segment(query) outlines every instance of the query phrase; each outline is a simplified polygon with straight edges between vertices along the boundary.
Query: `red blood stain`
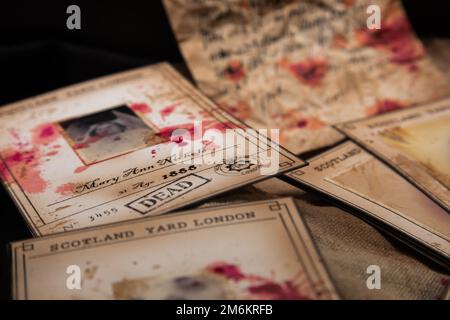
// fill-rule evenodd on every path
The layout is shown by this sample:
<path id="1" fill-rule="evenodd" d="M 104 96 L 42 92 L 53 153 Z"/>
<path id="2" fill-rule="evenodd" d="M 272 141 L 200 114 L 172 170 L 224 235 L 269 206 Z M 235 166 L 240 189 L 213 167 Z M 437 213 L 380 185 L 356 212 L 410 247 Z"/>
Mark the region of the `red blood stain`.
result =
<path id="1" fill-rule="evenodd" d="M 1 175 L 8 183 L 12 182 L 12 176 L 14 176 L 19 184 L 25 192 L 32 193 L 42 193 L 47 187 L 48 183 L 41 176 L 41 170 L 39 167 L 39 160 L 41 156 L 37 150 L 38 149 L 33 149 L 25 151 L 19 151 L 12 149 L 8 149 L 1 152 L 5 163 L 1 167 Z"/>
<path id="2" fill-rule="evenodd" d="M 392 111 L 408 107 L 408 105 L 407 104 L 402 102 L 389 99 L 385 99 L 376 103 L 375 105 L 366 109 L 366 114 L 369 116 L 386 113 Z"/>
<path id="3" fill-rule="evenodd" d="M 201 132 L 197 132 L 197 136 L 195 136 L 195 128 L 193 123 L 183 124 L 161 128 L 157 135 L 161 136 L 165 140 L 177 143 L 182 143 L 186 139 L 193 140 L 202 139 L 203 135 L 207 130 L 214 129 L 219 131 L 224 132 L 233 125 L 230 123 L 222 123 L 215 121 L 210 120 L 202 121 L 202 125 L 197 130 L 201 130 Z M 172 134 L 178 129 L 188 131 L 182 133 L 184 134 L 176 135 Z"/>
<path id="4" fill-rule="evenodd" d="M 220 145 L 217 144 L 212 141 L 203 141 L 204 149 L 206 151 L 212 151 L 216 150 L 220 148 Z"/>
<path id="5" fill-rule="evenodd" d="M 442 278 L 440 279 L 440 283 L 442 286 L 446 286 L 445 287 L 449 285 L 449 279 L 447 278 Z"/>
<path id="6" fill-rule="evenodd" d="M 61 195 L 72 195 L 74 192 L 75 184 L 73 183 L 66 183 L 61 185 L 56 188 L 55 192 Z"/>
<path id="7" fill-rule="evenodd" d="M 297 287 L 290 280 L 279 283 L 269 279 L 256 275 L 243 273 L 238 266 L 225 262 L 217 262 L 207 266 L 206 270 L 229 280 L 237 282 L 246 282 L 250 283 L 246 289 L 252 296 L 252 298 L 262 299 L 301 300 L 309 299 L 306 295 L 299 294 Z"/>
<path id="8" fill-rule="evenodd" d="M 296 63 L 292 63 L 287 60 L 281 60 L 279 64 L 283 67 L 287 68 L 293 76 L 297 78 L 300 82 L 311 87 L 316 87 L 320 85 L 326 73 L 328 67 L 326 61 L 320 58 L 312 58 Z"/>
<path id="9" fill-rule="evenodd" d="M 237 60 L 235 61 L 230 61 L 228 65 L 224 70 L 223 72 L 225 77 L 226 78 L 231 81 L 236 82 L 237 82 L 244 78 L 246 75 L 242 62 Z"/>
<path id="10" fill-rule="evenodd" d="M 81 167 L 77 167 L 74 171 L 74 173 L 80 173 L 84 171 L 90 167 L 88 166 L 79 166 Z"/>
<path id="11" fill-rule="evenodd" d="M 305 296 L 298 293 L 295 286 L 293 285 L 291 281 L 286 281 L 281 284 L 271 281 L 267 281 L 267 282 L 260 284 L 248 287 L 249 292 L 255 295 L 258 295 L 260 299 L 279 300 L 309 300 L 309 298 Z"/>
<path id="12" fill-rule="evenodd" d="M 163 119 L 165 119 L 165 118 L 173 113 L 175 109 L 179 104 L 180 103 L 176 103 L 165 107 L 161 110 L 160 109 L 160 114 Z"/>
<path id="13" fill-rule="evenodd" d="M 222 262 L 219 262 L 208 266 L 207 270 L 214 273 L 222 276 L 226 278 L 231 280 L 238 281 L 246 278 L 246 276 L 238 269 L 240 268 L 235 265 L 234 265 Z"/>
<path id="14" fill-rule="evenodd" d="M 53 151 L 49 152 L 45 155 L 48 156 L 53 156 L 59 153 L 57 152 L 59 151 Z"/>
<path id="15" fill-rule="evenodd" d="M 152 110 L 147 104 L 143 103 L 135 103 L 131 104 L 130 108 L 134 111 L 142 113 L 148 113 L 152 112 Z"/>
<path id="16" fill-rule="evenodd" d="M 353 6 L 356 0 L 342 0 L 342 3 L 348 7 L 349 7 Z"/>
<path id="17" fill-rule="evenodd" d="M 4 182 L 8 184 L 13 182 L 13 179 L 8 170 L 4 162 L 0 162 L 0 177 L 2 180 Z"/>
<path id="18" fill-rule="evenodd" d="M 235 105 L 230 105 L 226 103 L 223 103 L 220 105 L 238 119 L 243 120 L 247 119 L 251 114 L 251 109 L 249 105 L 244 101 L 238 101 Z"/>
<path id="19" fill-rule="evenodd" d="M 297 127 L 299 128 L 303 128 L 307 127 L 308 123 L 308 121 L 306 119 L 302 119 L 297 122 Z"/>
<path id="20" fill-rule="evenodd" d="M 52 142 L 58 138 L 60 136 L 58 132 L 53 124 L 42 124 L 32 129 L 32 143 L 35 144 L 48 144 Z"/>
<path id="21" fill-rule="evenodd" d="M 316 117 L 304 117 L 297 120 L 296 125 L 296 127 L 302 129 L 304 128 L 312 130 L 319 129 L 325 127 L 326 125 L 323 121 Z"/>
<path id="22" fill-rule="evenodd" d="M 391 57 L 390 60 L 394 63 L 407 66 L 412 71 L 417 69 L 416 62 L 424 56 L 424 48 L 417 40 L 407 19 L 404 15 L 390 21 L 383 21 L 380 29 L 372 29 L 364 28 L 356 32 L 356 36 L 359 42 L 362 44 L 370 46 L 380 50 L 389 52 Z"/>
<path id="23" fill-rule="evenodd" d="M 226 132 L 226 130 L 234 127 L 231 123 L 227 122 L 225 123 L 213 122 L 209 122 L 204 125 L 204 132 L 211 129 L 212 130 L 217 130 L 221 132 L 222 133 Z"/>
<path id="24" fill-rule="evenodd" d="M 194 124 L 182 124 L 180 125 L 172 126 L 168 126 L 160 129 L 158 133 L 159 136 L 168 141 L 177 140 L 177 137 L 172 135 L 173 132 L 178 129 L 183 129 L 188 131 L 190 137 L 191 136 L 192 137 L 194 133 Z"/>

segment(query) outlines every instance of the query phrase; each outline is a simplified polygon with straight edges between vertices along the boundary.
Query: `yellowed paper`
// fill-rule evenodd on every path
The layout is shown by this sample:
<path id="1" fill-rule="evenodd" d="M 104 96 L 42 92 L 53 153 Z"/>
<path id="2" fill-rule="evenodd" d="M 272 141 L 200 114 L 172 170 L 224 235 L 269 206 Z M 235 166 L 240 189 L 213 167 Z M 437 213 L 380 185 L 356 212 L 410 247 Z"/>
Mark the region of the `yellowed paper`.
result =
<path id="1" fill-rule="evenodd" d="M 304 162 L 261 135 L 249 137 L 242 129 L 238 138 L 222 143 L 207 134 L 216 131 L 218 138 L 242 124 L 201 95 L 168 64 L 162 63 L 112 75 L 65 88 L 2 107 L 0 111 L 0 178 L 26 220 L 33 235 L 40 236 L 165 213 L 266 177 L 262 172 L 265 164 L 251 161 L 255 157 L 260 158 L 270 150 L 275 171 L 281 172 L 304 165 Z M 206 160 L 213 151 L 218 157 L 218 162 Z M 242 155 L 242 164 L 235 162 L 239 150 Z M 231 157 L 225 152 L 232 150 Z M 222 162 L 229 158 L 231 163 Z"/>
<path id="2" fill-rule="evenodd" d="M 384 160 L 450 213 L 450 98 L 447 98 L 412 108 L 378 116 L 373 118 L 354 121 L 335 126 L 351 138 L 365 147 L 376 155 Z"/>
<path id="3" fill-rule="evenodd" d="M 334 299 L 337 295 L 299 213 L 291 198 L 282 198 L 242 204 L 201 209 L 132 222 L 117 224 L 110 226 L 13 243 L 11 248 L 13 265 L 13 298 L 18 299 L 270 299 Z M 80 269 L 79 279 L 71 278 L 74 282 L 67 281 L 69 276 L 66 271 L 69 266 Z M 71 289 L 71 285 L 79 283 L 79 290 Z"/>
<path id="4" fill-rule="evenodd" d="M 433 257 L 437 254 L 439 261 L 444 261 L 448 264 L 450 257 L 450 215 L 443 209 L 407 180 L 397 173 L 387 165 L 353 142 L 346 142 L 317 157 L 310 159 L 310 165 L 305 168 L 294 170 L 286 175 L 292 179 L 326 194 L 363 212 L 365 216 L 374 218 L 380 226 L 391 226 L 396 231 L 394 236 L 400 236 L 417 249 Z"/>
<path id="5" fill-rule="evenodd" d="M 200 89 L 235 116 L 254 128 L 281 128 L 280 143 L 296 154 L 335 143 L 344 137 L 328 125 L 399 109 L 443 95 L 450 91 L 446 79 L 427 56 L 421 43 L 415 36 L 400 2 L 396 0 L 358 1 L 350 0 L 300 1 L 164 0 L 167 12 L 184 57 Z M 380 5 L 382 18 L 380 30 L 368 30 L 367 25 L 368 5 Z"/>

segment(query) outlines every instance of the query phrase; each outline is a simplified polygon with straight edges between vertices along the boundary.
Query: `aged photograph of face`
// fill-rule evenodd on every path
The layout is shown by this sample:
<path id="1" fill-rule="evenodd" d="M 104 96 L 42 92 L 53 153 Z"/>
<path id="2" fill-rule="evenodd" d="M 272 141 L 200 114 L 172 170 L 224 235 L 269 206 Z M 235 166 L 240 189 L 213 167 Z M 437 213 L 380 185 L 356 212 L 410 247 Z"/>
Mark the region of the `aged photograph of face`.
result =
<path id="1" fill-rule="evenodd" d="M 79 118 L 67 120 L 59 123 L 67 140 L 74 150 L 85 164 L 89 164 L 100 161 L 126 153 L 149 146 L 161 143 L 163 139 L 126 105 L 122 105 L 107 110 L 83 116 Z"/>

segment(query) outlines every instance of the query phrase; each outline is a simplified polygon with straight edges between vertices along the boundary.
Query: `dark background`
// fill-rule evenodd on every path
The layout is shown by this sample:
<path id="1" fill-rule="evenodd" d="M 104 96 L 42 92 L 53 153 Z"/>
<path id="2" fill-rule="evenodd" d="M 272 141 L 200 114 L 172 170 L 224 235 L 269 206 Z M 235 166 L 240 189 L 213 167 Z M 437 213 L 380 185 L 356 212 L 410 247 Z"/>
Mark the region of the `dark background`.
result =
<path id="1" fill-rule="evenodd" d="M 116 3 L 109 1 L 59 1 L 14 1 L 10 3 L 0 2 L 0 105 L 25 98 L 67 85 L 104 75 L 160 61 L 169 61 L 189 77 L 160 0 L 134 1 L 123 1 Z M 7 254 L 7 244 L 11 241 L 32 237 L 17 210 L 4 188 L 0 187 L 0 298 L 10 298 L 9 278 L 9 258 Z M 434 37 L 450 37 L 450 1 L 442 1 L 404 0 L 403 2 L 415 30 L 421 38 Z M 81 30 L 67 30 L 66 25 L 66 8 L 71 4 L 78 4 L 81 9 Z"/>

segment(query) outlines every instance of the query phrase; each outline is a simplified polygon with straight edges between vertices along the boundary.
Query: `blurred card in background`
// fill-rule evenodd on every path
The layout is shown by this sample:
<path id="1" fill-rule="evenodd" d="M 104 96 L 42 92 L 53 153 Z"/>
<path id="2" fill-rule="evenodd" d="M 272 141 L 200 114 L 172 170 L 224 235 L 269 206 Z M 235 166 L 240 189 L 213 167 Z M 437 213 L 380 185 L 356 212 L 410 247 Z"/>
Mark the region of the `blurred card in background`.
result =
<path id="1" fill-rule="evenodd" d="M 167 64 L 163 63 L 113 75 L 55 91 L 3 107 L 0 111 L 0 143 L 1 175 L 7 189 L 21 211 L 34 235 L 43 235 L 165 213 L 240 186 L 261 180 L 273 174 L 303 165 L 305 163 L 262 135 L 249 136 L 246 131 L 230 130 L 241 138 L 224 141 L 213 140 L 231 129 L 242 128 L 242 124 L 204 97 Z M 267 165 L 274 170 L 268 174 L 262 174 Z"/>
<path id="2" fill-rule="evenodd" d="M 269 200 L 202 209 L 121 224 L 13 243 L 11 247 L 13 266 L 13 298 L 18 299 L 331 299 L 337 296 L 298 211 L 290 198 Z M 71 290 L 66 286 L 68 275 L 66 271 L 69 266 L 80 267 L 82 280 L 80 290 Z"/>
<path id="3" fill-rule="evenodd" d="M 388 226 L 391 233 L 405 241 L 423 253 L 445 263 L 448 267 L 450 263 L 450 215 L 443 209 L 408 181 L 388 166 L 357 145 L 352 142 L 347 142 L 311 160 L 309 166 L 286 174 L 289 178 L 317 191 L 325 194 L 355 209 L 371 222 L 382 227 Z"/>
<path id="4" fill-rule="evenodd" d="M 368 119 L 341 124 L 336 126 L 341 131 L 385 161 L 450 213 L 450 98 L 448 98 L 420 106 Z"/>
<path id="5" fill-rule="evenodd" d="M 434 65 L 425 52 L 423 45 L 415 35 L 399 0 L 319 1 L 252 1 L 218 0 L 202 1 L 180 0 L 164 0 L 165 7 L 182 53 L 200 89 L 235 116 L 255 128 L 281 128 L 280 143 L 296 154 L 339 142 L 344 137 L 330 126 L 345 121 L 367 117 L 397 109 L 445 95 L 450 91 L 446 78 Z M 367 28 L 368 6 L 378 5 L 381 10 L 381 29 L 371 29 Z"/>

